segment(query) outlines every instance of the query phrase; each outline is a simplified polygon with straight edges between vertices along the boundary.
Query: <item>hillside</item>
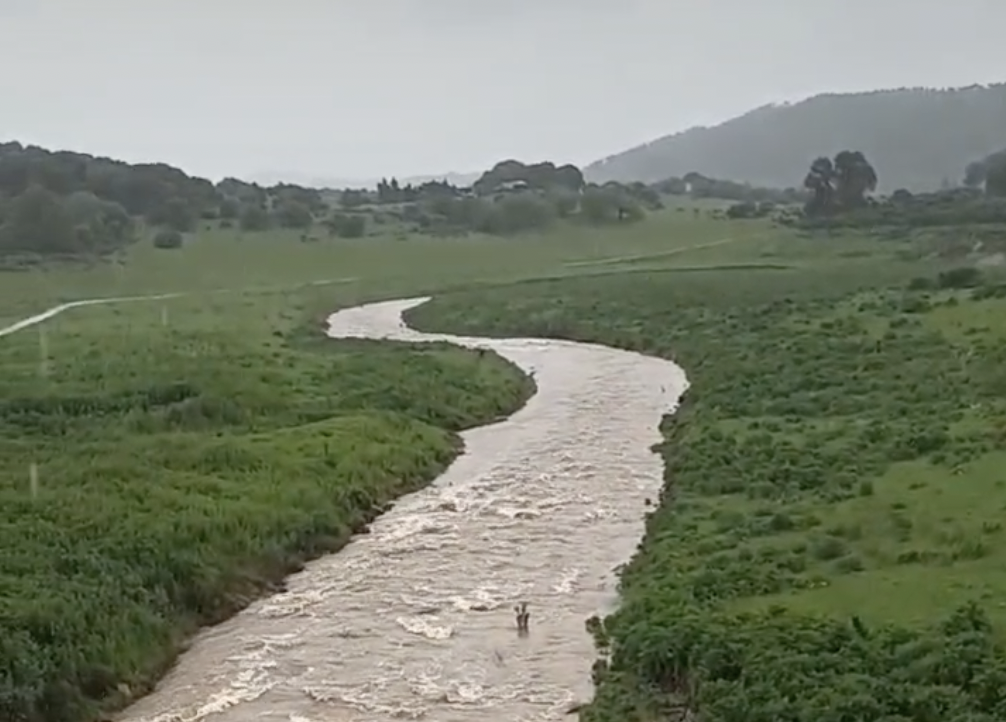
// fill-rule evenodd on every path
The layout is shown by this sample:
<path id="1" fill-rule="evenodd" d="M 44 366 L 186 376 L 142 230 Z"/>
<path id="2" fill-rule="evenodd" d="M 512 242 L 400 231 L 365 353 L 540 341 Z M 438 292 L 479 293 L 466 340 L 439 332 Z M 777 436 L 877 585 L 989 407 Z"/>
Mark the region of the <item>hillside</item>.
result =
<path id="1" fill-rule="evenodd" d="M 1006 83 L 994 85 L 942 90 L 915 88 L 847 94 L 819 95 L 795 104 L 767 105 L 713 127 L 698 127 L 661 138 L 594 163 L 585 168 L 586 179 L 597 183 L 611 180 L 652 182 L 696 171 L 708 176 L 743 181 L 758 185 L 782 187 L 799 185 L 812 159 L 850 148 L 860 150 L 872 161 L 879 174 L 879 189 L 886 192 L 901 187 L 917 190 L 935 190 L 946 180 L 956 184 L 962 179 L 966 165 L 1006 146 Z"/>

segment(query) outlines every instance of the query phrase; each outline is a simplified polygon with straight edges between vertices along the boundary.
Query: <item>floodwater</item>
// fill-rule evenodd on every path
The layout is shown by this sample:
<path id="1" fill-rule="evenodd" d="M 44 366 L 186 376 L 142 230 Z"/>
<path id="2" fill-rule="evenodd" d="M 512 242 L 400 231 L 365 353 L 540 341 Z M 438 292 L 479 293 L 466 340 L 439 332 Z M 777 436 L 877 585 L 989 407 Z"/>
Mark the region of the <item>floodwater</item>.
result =
<path id="1" fill-rule="evenodd" d="M 505 421 L 464 433 L 466 452 L 432 486 L 402 499 L 341 552 L 319 559 L 289 579 L 286 592 L 255 603 L 234 618 L 201 634 L 155 691 L 119 716 L 130 722 L 367 722 L 399 719 L 470 722 L 562 719 L 572 703 L 590 700 L 590 672 L 595 654 L 584 620 L 610 610 L 616 599 L 615 568 L 631 556 L 642 533 L 646 498 L 656 499 L 662 481 L 662 462 L 649 448 L 658 441 L 660 416 L 674 408 L 687 383 L 683 372 L 670 362 L 598 346 L 542 339 L 497 340 L 422 334 L 403 326 L 401 312 L 427 299 L 412 299 L 368 305 L 338 312 L 329 319 L 331 337 L 391 338 L 408 341 L 447 340 L 466 346 L 493 349 L 535 375 L 539 391 L 524 408 Z M 528 602 L 530 634 L 518 637 L 513 606 Z"/>

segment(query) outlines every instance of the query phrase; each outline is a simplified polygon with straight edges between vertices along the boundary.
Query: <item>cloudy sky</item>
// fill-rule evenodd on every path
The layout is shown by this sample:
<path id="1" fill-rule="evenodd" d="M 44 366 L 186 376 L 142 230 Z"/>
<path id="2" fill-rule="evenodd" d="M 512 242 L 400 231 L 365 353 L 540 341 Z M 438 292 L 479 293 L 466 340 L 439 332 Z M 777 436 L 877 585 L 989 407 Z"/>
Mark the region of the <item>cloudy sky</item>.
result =
<path id="1" fill-rule="evenodd" d="M 912 85 L 963 85 L 1006 80 L 1006 3 L 1002 0 L 815 0 L 286 0 L 282 2 L 103 0 L 0 0 L 0 137 L 136 160 L 163 160 L 212 178 L 275 171 L 341 178 L 480 170 L 505 157 L 584 163 L 693 124 L 711 124 L 767 102 L 799 98 L 821 92 Z"/>

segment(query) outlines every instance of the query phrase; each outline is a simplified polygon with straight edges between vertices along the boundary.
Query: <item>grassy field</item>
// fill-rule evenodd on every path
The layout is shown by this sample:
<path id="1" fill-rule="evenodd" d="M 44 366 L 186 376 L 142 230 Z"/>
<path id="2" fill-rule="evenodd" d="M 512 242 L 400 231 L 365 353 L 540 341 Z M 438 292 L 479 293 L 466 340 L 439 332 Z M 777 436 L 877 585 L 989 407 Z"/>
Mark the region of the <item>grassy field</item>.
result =
<path id="1" fill-rule="evenodd" d="M 321 320 L 335 309 L 364 301 L 524 278 L 587 272 L 565 264 L 635 254 L 665 253 L 749 229 L 673 211 L 618 231 L 575 229 L 513 239 L 373 238 L 302 243 L 296 235 L 204 232 L 180 250 L 160 251 L 142 242 L 117 263 L 4 273 L 0 285 L 0 328 L 56 304 L 88 298 L 177 293 L 174 298 L 72 308 L 39 325 L 0 337 L 0 540 L 0 719 L 83 722 L 142 693 L 173 659 L 183 640 L 199 626 L 229 616 L 312 556 L 338 548 L 389 501 L 430 481 L 458 452 L 456 431 L 511 413 L 532 393 L 532 383 L 499 357 L 445 347 L 322 339 Z"/>
<path id="2" fill-rule="evenodd" d="M 595 668 L 598 697 L 581 718 L 598 722 L 647 722 L 671 718 L 686 705 L 700 711 L 703 722 L 859 720 L 1006 720 L 1006 572 L 1006 286 L 993 274 L 978 286 L 942 273 L 947 264 L 913 258 L 905 242 L 848 237 L 802 239 L 769 233 L 769 237 L 699 249 L 679 257 L 693 264 L 688 273 L 643 262 L 630 273 L 622 261 L 608 274 L 520 283 L 441 296 L 411 312 L 411 323 L 425 330 L 495 335 L 545 335 L 602 343 L 676 359 L 694 384 L 679 415 L 665 422 L 666 487 L 660 508 L 649 516 L 645 542 L 622 576 L 623 607 L 609 619 L 591 621 L 604 660 Z"/>
<path id="3" fill-rule="evenodd" d="M 0 318 L 16 319 L 37 308 L 73 300 L 103 296 L 231 289 L 284 288 L 312 282 L 358 281 L 370 290 L 437 288 L 460 281 L 516 280 L 548 272 L 580 272 L 567 264 L 639 255 L 662 254 L 732 236 L 746 237 L 762 226 L 755 223 L 734 224 L 693 217 L 692 212 L 670 210 L 617 229 L 561 225 L 545 234 L 531 234 L 505 239 L 486 236 L 450 237 L 410 236 L 404 239 L 391 235 L 350 240 L 336 239 L 305 243 L 296 232 L 245 233 L 215 229 L 199 234 L 182 250 L 160 251 L 147 241 L 133 246 L 118 263 L 100 263 L 88 268 L 67 266 L 46 270 L 4 273 L 0 296 Z"/>
<path id="4" fill-rule="evenodd" d="M 996 468 L 1002 442 L 1001 364 L 1006 338 L 1001 299 L 974 300 L 970 290 L 906 291 L 910 278 L 935 276 L 945 264 L 909 259 L 911 239 L 804 238 L 764 222 L 723 222 L 671 208 L 636 225 L 605 230 L 573 229 L 509 239 L 374 238 L 303 243 L 294 235 L 208 232 L 176 252 L 138 244 L 117 265 L 7 273 L 0 280 L 0 326 L 59 303 L 93 297 L 179 292 L 170 300 L 75 308 L 39 326 L 0 338 L 2 542 L 6 552 L 0 574 L 0 719 L 81 722 L 147 689 L 195 627 L 231 614 L 312 555 L 337 548 L 391 499 L 428 481 L 457 454 L 456 431 L 513 411 L 532 391 L 529 382 L 503 360 L 456 349 L 322 339 L 319 321 L 338 307 L 382 298 L 433 293 L 439 298 L 414 314 L 420 325 L 470 332 L 534 334 L 594 340 L 675 358 L 688 370 L 695 389 L 676 422 L 667 424 L 666 456 L 675 500 L 651 516 L 646 544 L 625 573 L 625 606 L 599 630 L 619 650 L 605 673 L 591 720 L 659 719 L 685 677 L 703 683 L 707 720 L 832 719 L 815 707 L 768 712 L 733 672 L 751 656 L 784 649 L 793 635 L 845 634 L 847 615 L 917 627 L 973 598 L 999 617 L 996 595 L 1006 582 L 997 565 L 1006 555 L 996 518 L 1006 499 Z M 778 606 L 843 619 L 832 627 L 794 622 L 773 633 Z M 689 650 L 699 641 L 722 658 L 693 673 Z M 807 689 L 808 681 L 794 672 L 768 681 Z M 722 647 L 740 633 L 753 639 L 742 651 Z M 764 672 L 801 669 L 784 655 Z M 955 696 L 938 709 L 965 709 Z"/>

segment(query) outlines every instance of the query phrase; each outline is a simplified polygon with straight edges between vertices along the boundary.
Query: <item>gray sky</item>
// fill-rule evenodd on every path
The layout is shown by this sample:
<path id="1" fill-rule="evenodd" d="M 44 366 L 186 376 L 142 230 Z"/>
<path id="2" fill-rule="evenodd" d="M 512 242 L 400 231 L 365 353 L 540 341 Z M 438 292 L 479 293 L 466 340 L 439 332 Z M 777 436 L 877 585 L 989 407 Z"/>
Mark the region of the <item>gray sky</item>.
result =
<path id="1" fill-rule="evenodd" d="M 346 178 L 481 170 L 506 157 L 582 164 L 694 124 L 711 124 L 767 102 L 799 98 L 819 92 L 919 85 L 962 85 L 1006 80 L 1005 0 L 816 0 L 375 0 L 286 0 L 282 2 L 102 0 L 0 0 L 0 137 L 132 160 L 163 160 L 212 178 L 271 170 Z"/>

